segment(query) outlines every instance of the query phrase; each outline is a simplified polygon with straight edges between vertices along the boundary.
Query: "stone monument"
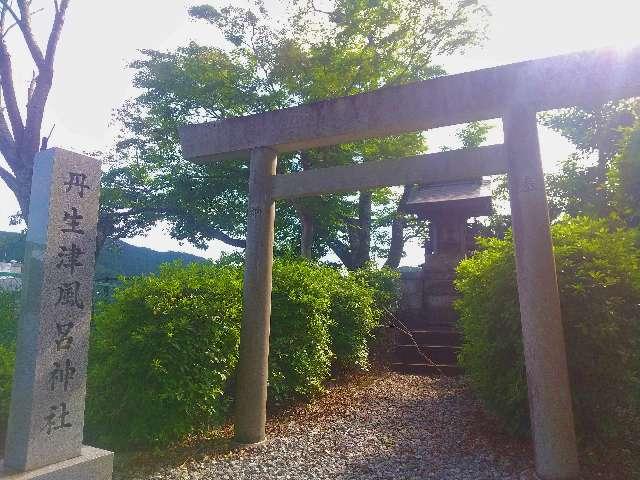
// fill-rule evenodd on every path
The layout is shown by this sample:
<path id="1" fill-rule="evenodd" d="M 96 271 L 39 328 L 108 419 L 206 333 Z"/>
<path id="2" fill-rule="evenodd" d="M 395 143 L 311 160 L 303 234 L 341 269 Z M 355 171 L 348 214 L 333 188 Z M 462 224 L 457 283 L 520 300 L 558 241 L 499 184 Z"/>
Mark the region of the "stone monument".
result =
<path id="1" fill-rule="evenodd" d="M 0 480 L 111 480 L 113 453 L 82 445 L 87 367 L 101 170 L 99 161 L 82 155 L 59 149 L 51 149 L 37 154 L 34 167 L 23 277 L 22 306 L 17 339 L 16 363 L 4 458 Z"/>

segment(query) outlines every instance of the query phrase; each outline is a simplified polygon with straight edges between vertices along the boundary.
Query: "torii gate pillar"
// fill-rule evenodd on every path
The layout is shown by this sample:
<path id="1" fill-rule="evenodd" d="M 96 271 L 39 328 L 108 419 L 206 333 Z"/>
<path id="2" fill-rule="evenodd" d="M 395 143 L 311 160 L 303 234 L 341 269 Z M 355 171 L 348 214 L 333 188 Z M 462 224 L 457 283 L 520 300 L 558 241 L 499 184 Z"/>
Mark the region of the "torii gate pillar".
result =
<path id="1" fill-rule="evenodd" d="M 275 205 L 272 195 L 272 180 L 276 174 L 277 154 L 273 149 L 262 147 L 251 150 L 249 189 L 248 215 L 246 241 L 243 298 L 243 317 L 241 327 L 240 350 L 237 380 L 237 388 L 235 418 L 235 441 L 240 444 L 249 444 L 261 442 L 265 437 L 270 321 L 275 210 Z"/>
<path id="2" fill-rule="evenodd" d="M 531 422 L 535 453 L 537 474 L 544 480 L 574 479 L 578 477 L 579 471 L 568 373 L 559 297 L 550 231 L 547 200 L 545 192 L 535 110 L 517 106 L 503 118 L 505 141 L 509 163 L 509 186 L 516 259 L 517 277 Z"/>

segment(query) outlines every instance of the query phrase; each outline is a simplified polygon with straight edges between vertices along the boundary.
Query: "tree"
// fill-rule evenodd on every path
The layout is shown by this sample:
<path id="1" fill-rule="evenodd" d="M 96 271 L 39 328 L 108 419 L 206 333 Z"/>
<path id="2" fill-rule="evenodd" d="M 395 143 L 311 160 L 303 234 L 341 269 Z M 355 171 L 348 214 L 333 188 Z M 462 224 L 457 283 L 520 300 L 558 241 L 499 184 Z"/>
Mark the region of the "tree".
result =
<path id="1" fill-rule="evenodd" d="M 47 138 L 41 138 L 42 123 L 47 99 L 53 84 L 53 70 L 55 55 L 70 0 L 54 0 L 52 25 L 44 50 L 39 44 L 32 29 L 31 23 L 33 15 L 41 10 L 33 11 L 31 0 L 16 0 L 15 5 L 12 0 L 0 0 L 0 83 L 2 100 L 0 115 L 0 151 L 9 169 L 0 166 L 0 177 L 15 195 L 20 207 L 20 214 L 26 222 L 28 218 L 31 186 L 34 158 L 41 146 L 46 147 Z M 13 66 L 7 40 L 9 34 L 15 27 L 19 30 L 36 68 L 27 92 L 26 108 L 20 108 L 13 77 Z"/>
<path id="2" fill-rule="evenodd" d="M 134 164 L 121 165 L 112 158 L 106 157 L 101 153 L 95 153 L 95 157 L 104 159 L 104 163 L 111 166 L 103 175 L 102 180 L 96 244 L 96 256 L 101 252 L 102 248 L 107 240 L 132 237 L 143 234 L 154 224 L 162 219 L 162 215 L 168 208 L 161 207 L 163 200 L 162 191 L 143 166 Z"/>
<path id="3" fill-rule="evenodd" d="M 638 119 L 633 127 L 625 130 L 619 153 L 614 157 L 609 173 L 609 185 L 612 192 L 612 204 L 615 211 L 632 227 L 640 227 L 640 119 Z"/>
<path id="4" fill-rule="evenodd" d="M 114 237 L 126 230 L 132 217 L 140 221 L 135 227 L 143 229 L 161 218 L 170 224 L 173 237 L 204 248 L 208 240 L 219 240 L 231 246 L 244 248 L 244 218 L 247 206 L 248 169 L 246 163 L 231 160 L 210 165 L 195 165 L 184 160 L 179 147 L 178 127 L 193 120 L 193 115 L 200 115 L 204 118 L 217 119 L 269 110 L 279 107 L 277 98 L 256 93 L 264 85 L 253 68 L 242 64 L 220 49 L 199 46 L 193 43 L 169 53 L 142 51 L 144 58 L 131 64 L 137 72 L 133 83 L 145 93 L 123 106 L 118 113 L 123 129 L 116 151 L 118 176 L 107 176 L 103 187 L 112 192 L 114 201 L 101 214 L 103 225 L 112 229 L 104 232 Z M 279 203 L 278 210 L 277 248 L 281 251 L 289 248 L 292 210 Z"/>
<path id="5" fill-rule="evenodd" d="M 482 40 L 484 8 L 472 1 L 396 0 L 336 0 L 322 11 L 311 1 L 294 0 L 290 4 L 290 14 L 280 28 L 259 0 L 249 9 L 229 6 L 218 9 L 206 4 L 190 9 L 191 16 L 212 24 L 229 42 L 225 49 L 192 45 L 170 52 L 143 51 L 144 58 L 132 65 L 137 70 L 136 85 L 144 91 L 120 111 L 124 127 L 120 150 L 145 165 L 155 183 L 163 187 L 164 203 L 177 210 L 171 219 L 174 236 L 199 244 L 214 238 L 241 247 L 244 241 L 247 166 L 241 162 L 224 162 L 209 166 L 190 165 L 181 160 L 176 129 L 179 124 L 251 114 L 433 77 L 445 73 L 434 61 L 440 56 L 455 53 Z M 278 203 L 277 248 L 318 257 L 331 249 L 349 269 L 361 266 L 372 258 L 372 242 L 382 242 L 386 237 L 374 231 L 385 226 L 379 221 L 386 212 L 380 203 L 393 198 L 389 189 L 350 195 L 338 195 Z M 292 153 L 279 158 L 279 174 L 321 167 L 386 160 L 426 151 L 423 135 L 416 133 Z"/>
<path id="6" fill-rule="evenodd" d="M 589 109 L 573 108 L 542 116 L 543 123 L 565 137 L 576 147 L 577 151 L 561 163 L 560 173 L 548 174 L 546 178 L 551 217 L 555 219 L 563 213 L 571 215 L 607 216 L 612 210 L 612 191 L 608 182 L 609 172 L 612 166 L 612 162 L 620 150 L 626 129 L 632 126 L 636 120 L 640 118 L 640 102 L 636 100 L 617 101 Z"/>
<path id="7" fill-rule="evenodd" d="M 634 99 L 610 103 L 588 109 L 574 107 L 542 115 L 542 123 L 568 139 L 577 150 L 560 163 L 560 172 L 545 175 L 545 180 L 551 220 L 556 220 L 563 215 L 576 216 L 605 217 L 613 214 L 624 219 L 632 226 L 638 217 L 636 204 L 632 186 L 637 180 L 638 151 L 635 147 L 640 126 L 640 101 Z M 494 214 L 480 226 L 480 235 L 502 237 L 510 226 L 510 216 Z M 506 179 L 498 186 L 497 193 L 500 202 L 509 199 Z"/>
<path id="8" fill-rule="evenodd" d="M 481 221 L 476 218 L 466 227 L 470 230 L 470 238 L 483 237 L 503 238 L 512 224 L 510 215 L 500 214 L 496 204 L 500 202 L 507 202 L 509 197 L 506 174 L 493 179 L 492 191 L 493 199 L 492 212 L 486 218 Z M 488 135 L 493 128 L 493 126 L 485 122 L 471 122 L 456 132 L 456 136 L 462 144 L 463 148 L 475 148 L 480 146 L 487 141 Z"/>
<path id="9" fill-rule="evenodd" d="M 489 123 L 476 121 L 468 124 L 456 132 L 456 136 L 461 143 L 463 148 L 467 149 L 480 147 L 484 143 L 487 141 L 488 135 L 493 128 Z"/>

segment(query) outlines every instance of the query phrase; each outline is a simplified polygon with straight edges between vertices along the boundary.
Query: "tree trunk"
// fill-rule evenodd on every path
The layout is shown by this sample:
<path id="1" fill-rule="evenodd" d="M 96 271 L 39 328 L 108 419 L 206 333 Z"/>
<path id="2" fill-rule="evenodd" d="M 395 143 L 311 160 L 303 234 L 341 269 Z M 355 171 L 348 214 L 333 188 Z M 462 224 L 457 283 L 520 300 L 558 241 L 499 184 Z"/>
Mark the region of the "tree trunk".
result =
<path id="1" fill-rule="evenodd" d="M 361 192 L 358 201 L 358 218 L 345 218 L 345 222 L 347 226 L 347 230 L 348 244 L 337 239 L 329 240 L 328 245 L 341 261 L 348 270 L 355 270 L 364 267 L 371 259 L 370 255 L 371 237 L 371 219 L 372 197 L 371 192 Z"/>
<path id="2" fill-rule="evenodd" d="M 20 215 L 24 220 L 26 225 L 28 223 L 29 209 L 30 205 L 31 185 L 31 178 L 30 176 L 27 178 L 18 177 L 16 180 L 17 184 L 15 189 L 10 187 L 14 194 L 18 202 L 20 209 Z"/>
<path id="3" fill-rule="evenodd" d="M 312 250 L 314 238 L 314 224 L 313 217 L 310 212 L 303 208 L 299 212 L 299 214 L 302 226 L 301 245 L 301 249 L 300 253 L 302 257 L 311 259 L 313 256 Z"/>
<path id="4" fill-rule="evenodd" d="M 305 258 L 312 258 L 313 256 L 312 250 L 314 238 L 314 221 L 312 211 L 300 202 L 294 202 L 294 206 L 301 225 L 300 255 Z"/>
<path id="5" fill-rule="evenodd" d="M 356 268 L 361 268 L 371 260 L 370 251 L 371 247 L 372 193 L 368 191 L 366 192 L 361 192 L 359 197 L 358 212 L 359 210 L 358 227 L 356 235 L 357 239 L 357 246 L 355 250 L 356 253 L 355 258 L 357 266 Z"/>
<path id="6" fill-rule="evenodd" d="M 35 12 L 31 11 L 31 1 L 17 1 L 17 12 L 13 9 L 12 2 L 2 1 L 0 5 L 0 152 L 9 169 L 0 166 L 0 179 L 4 181 L 15 195 L 20 207 L 20 213 L 26 223 L 28 220 L 34 158 L 40 147 L 42 126 L 46 104 L 53 83 L 54 60 L 66 13 L 70 0 L 59 0 L 54 3 L 55 11 L 52 25 L 44 50 L 37 42 L 31 27 L 31 17 Z M 24 42 L 37 70 L 34 74 L 27 93 L 25 118 L 19 106 L 14 82 L 12 58 L 6 40 L 6 34 L 14 25 L 7 26 L 5 20 L 12 16 L 22 35 Z"/>
<path id="7" fill-rule="evenodd" d="M 386 261 L 383 267 L 397 269 L 402 258 L 404 245 L 404 238 L 405 216 L 402 210 L 406 204 L 410 190 L 410 186 L 405 186 L 397 208 L 395 217 L 392 223 L 391 239 L 389 253 Z"/>
<path id="8" fill-rule="evenodd" d="M 300 221 L 302 229 L 301 233 L 300 254 L 302 257 L 311 259 L 313 256 L 312 250 L 314 238 L 314 220 L 313 215 L 309 208 L 301 203 L 297 202 L 294 205 Z M 310 170 L 312 167 L 312 163 L 307 151 L 301 151 L 300 154 L 301 163 L 303 171 Z"/>
<path id="9" fill-rule="evenodd" d="M 352 253 L 349 247 L 338 239 L 328 240 L 328 245 L 340 260 L 343 264 L 347 270 L 355 270 L 357 267 L 354 261 Z"/>

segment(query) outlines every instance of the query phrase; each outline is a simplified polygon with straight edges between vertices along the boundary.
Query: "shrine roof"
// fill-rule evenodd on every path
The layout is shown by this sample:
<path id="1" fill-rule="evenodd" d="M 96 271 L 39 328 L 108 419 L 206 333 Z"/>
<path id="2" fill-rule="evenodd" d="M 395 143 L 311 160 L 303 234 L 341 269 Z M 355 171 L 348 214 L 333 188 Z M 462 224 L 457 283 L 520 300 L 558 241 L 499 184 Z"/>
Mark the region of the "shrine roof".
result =
<path id="1" fill-rule="evenodd" d="M 462 213 L 468 213 L 468 217 L 488 215 L 491 209 L 491 181 L 486 179 L 474 179 L 465 181 L 424 185 L 414 188 L 410 193 L 406 203 L 405 211 L 415 213 L 424 216 L 429 216 L 440 212 L 455 211 Z"/>
<path id="2" fill-rule="evenodd" d="M 407 205 L 413 205 L 445 202 L 459 200 L 472 199 L 486 197 L 491 197 L 490 180 L 483 179 L 479 180 L 464 181 L 425 185 L 416 188 L 411 192 L 407 201 Z"/>

